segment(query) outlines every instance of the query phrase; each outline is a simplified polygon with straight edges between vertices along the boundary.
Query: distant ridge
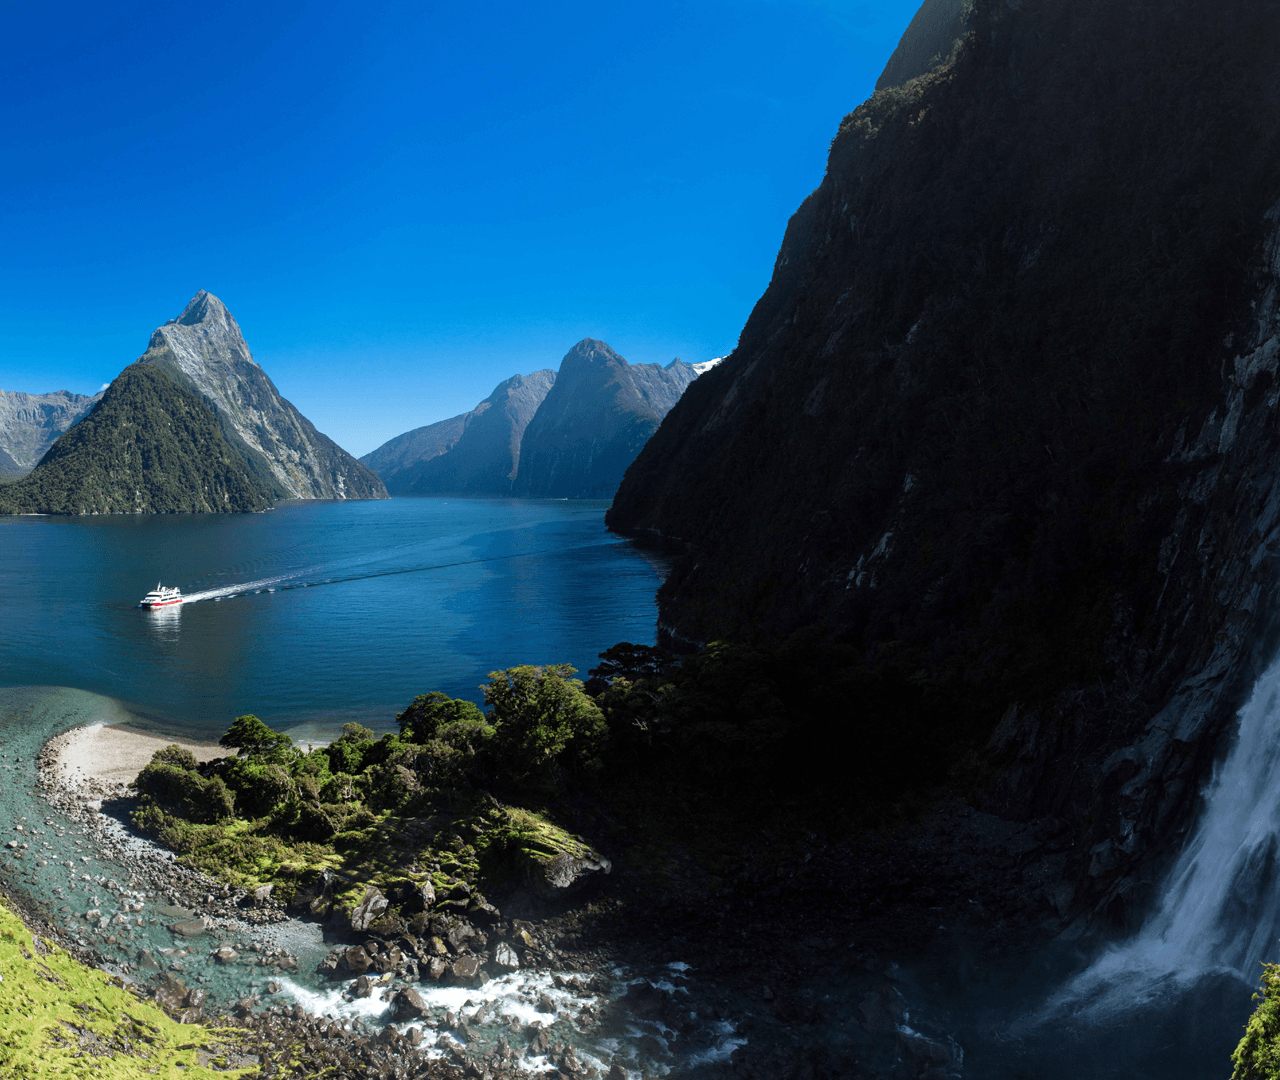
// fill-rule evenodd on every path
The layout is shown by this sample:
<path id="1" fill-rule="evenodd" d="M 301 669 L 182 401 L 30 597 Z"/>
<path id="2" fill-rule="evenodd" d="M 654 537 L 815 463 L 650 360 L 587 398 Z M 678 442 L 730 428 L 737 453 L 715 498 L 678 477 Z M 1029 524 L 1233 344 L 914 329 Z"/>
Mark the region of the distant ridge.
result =
<path id="1" fill-rule="evenodd" d="M 0 476 L 21 476 L 32 470 L 57 438 L 77 421 L 102 397 L 102 393 L 91 396 L 72 393 L 64 390 L 42 394 L 0 390 Z"/>
<path id="2" fill-rule="evenodd" d="M 526 496 L 561 498 L 612 498 L 625 471 L 698 373 L 694 366 L 677 359 L 665 367 L 655 364 L 631 365 L 604 342 L 588 338 L 575 345 L 563 358 L 556 380 L 525 431 L 513 493 Z"/>

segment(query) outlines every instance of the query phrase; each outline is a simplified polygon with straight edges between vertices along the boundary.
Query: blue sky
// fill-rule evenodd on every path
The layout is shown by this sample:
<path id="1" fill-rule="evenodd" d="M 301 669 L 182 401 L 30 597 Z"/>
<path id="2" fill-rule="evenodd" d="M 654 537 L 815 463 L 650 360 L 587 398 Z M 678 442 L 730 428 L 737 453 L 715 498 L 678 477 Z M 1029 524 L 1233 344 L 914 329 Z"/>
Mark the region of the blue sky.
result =
<path id="1" fill-rule="evenodd" d="M 143 352 L 153 327 L 176 315 L 199 287 L 218 294 L 238 318 L 256 358 L 288 398 L 341 445 L 360 455 L 402 431 L 467 410 L 510 374 L 551 366 L 582 336 L 602 338 L 633 362 L 701 361 L 728 352 L 768 280 L 787 219 L 823 175 L 826 151 L 840 118 L 865 99 L 918 3 L 739 0 L 733 3 L 219 3 L 34 3 L 0 0 L 0 184 L 0 389 L 95 391 Z"/>

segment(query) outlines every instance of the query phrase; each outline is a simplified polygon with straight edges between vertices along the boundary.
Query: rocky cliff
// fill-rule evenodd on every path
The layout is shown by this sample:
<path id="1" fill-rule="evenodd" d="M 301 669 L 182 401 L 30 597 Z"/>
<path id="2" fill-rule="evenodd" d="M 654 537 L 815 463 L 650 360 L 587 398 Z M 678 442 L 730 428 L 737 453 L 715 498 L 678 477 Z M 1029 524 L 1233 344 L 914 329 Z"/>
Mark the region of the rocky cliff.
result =
<path id="1" fill-rule="evenodd" d="M 91 396 L 62 391 L 37 395 L 13 391 L 0 391 L 0 475 L 23 475 L 34 467 L 57 438 L 78 420 L 102 397 L 101 393 Z"/>
<path id="2" fill-rule="evenodd" d="M 876 84 L 876 91 L 902 86 L 910 80 L 937 69 L 949 61 L 955 47 L 964 34 L 967 16 L 972 6 L 970 0 L 925 0 L 904 33 Z"/>
<path id="3" fill-rule="evenodd" d="M 525 431 L 513 494 L 557 498 L 611 498 L 625 470 L 698 374 L 693 366 L 677 359 L 665 367 L 655 364 L 631 365 L 603 342 L 584 338 L 563 359 L 554 383 Z"/>
<path id="4" fill-rule="evenodd" d="M 156 330 L 140 362 L 165 368 L 181 382 L 198 392 L 214 409 L 229 441 L 258 469 L 265 467 L 290 497 L 309 499 L 362 499 L 387 497 L 381 480 L 314 427 L 292 404 L 282 397 L 261 367 L 255 362 L 233 316 L 217 297 L 201 290 L 181 314 Z"/>
<path id="5" fill-rule="evenodd" d="M 556 380 L 556 373 L 546 368 L 526 376 L 517 375 L 503 382 L 471 412 L 399 436 L 361 460 L 381 475 L 392 495 L 470 494 L 481 495 L 509 495 L 520 464 L 522 441 L 526 428 Z"/>
<path id="6" fill-rule="evenodd" d="M 692 385 L 627 472 L 608 518 L 611 527 L 679 545 L 685 553 L 659 593 L 663 623 L 674 637 L 780 639 L 806 625 L 855 646 L 871 664 L 890 665 L 920 692 L 940 737 L 968 724 L 983 799 L 1008 816 L 1058 815 L 1075 833 L 1060 904 L 1124 921 L 1139 911 L 1195 808 L 1197 793 L 1247 691 L 1280 644 L 1280 246 L 1280 125 L 1278 121 L 1280 4 L 1248 0 L 1105 3 L 1100 0 L 979 0 L 964 44 L 950 65 L 873 97 L 840 124 L 822 183 L 790 220 L 770 283 L 729 358 Z"/>

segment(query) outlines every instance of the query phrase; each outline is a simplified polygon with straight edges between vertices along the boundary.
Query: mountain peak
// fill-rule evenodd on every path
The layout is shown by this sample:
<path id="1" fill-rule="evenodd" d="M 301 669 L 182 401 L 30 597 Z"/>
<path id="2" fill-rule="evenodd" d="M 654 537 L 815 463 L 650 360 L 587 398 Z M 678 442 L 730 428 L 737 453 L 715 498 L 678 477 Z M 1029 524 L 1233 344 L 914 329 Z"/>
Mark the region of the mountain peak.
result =
<path id="1" fill-rule="evenodd" d="M 572 347 L 562 360 L 562 370 L 565 364 L 573 365 L 579 363 L 607 363 L 615 360 L 620 361 L 625 365 L 626 361 L 605 342 L 590 338 L 584 338 Z"/>
<path id="2" fill-rule="evenodd" d="M 219 298 L 201 288 L 189 302 L 180 315 L 167 321 L 164 325 L 177 325 L 192 326 L 206 322 L 235 323 L 225 305 Z"/>

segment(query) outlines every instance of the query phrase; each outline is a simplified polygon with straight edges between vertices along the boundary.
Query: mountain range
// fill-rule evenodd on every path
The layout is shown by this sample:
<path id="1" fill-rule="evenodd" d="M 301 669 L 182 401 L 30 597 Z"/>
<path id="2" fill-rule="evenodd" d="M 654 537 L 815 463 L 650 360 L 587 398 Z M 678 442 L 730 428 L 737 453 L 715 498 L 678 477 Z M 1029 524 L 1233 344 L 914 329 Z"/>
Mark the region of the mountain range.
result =
<path id="1" fill-rule="evenodd" d="M 180 315 L 156 329 L 144 354 L 118 377 L 77 423 L 55 440 L 28 476 L 0 488 L 0 512 L 91 513 L 229 512 L 260 510 L 283 498 L 319 499 L 386 498 L 382 481 L 324 435 L 280 394 L 253 357 L 233 316 L 216 296 L 201 290 Z"/>
<path id="2" fill-rule="evenodd" d="M 360 460 L 380 475 L 392 495 L 472 494 L 565 498 L 610 498 L 630 463 L 692 381 L 719 360 L 692 365 L 677 359 L 666 365 L 629 363 L 605 343 L 585 338 L 564 356 L 558 372 L 544 370 L 507 379 L 470 412 L 399 435 Z"/>
<path id="3" fill-rule="evenodd" d="M 14 391 L 0 391 L 0 477 L 20 477 L 31 471 L 57 439 L 89 410 L 102 396 L 102 392 L 92 397 L 64 391 L 41 394 L 32 394 Z"/>

